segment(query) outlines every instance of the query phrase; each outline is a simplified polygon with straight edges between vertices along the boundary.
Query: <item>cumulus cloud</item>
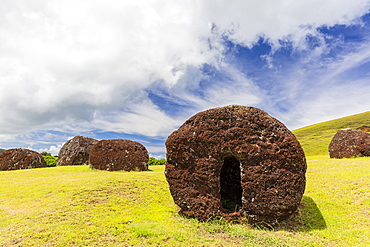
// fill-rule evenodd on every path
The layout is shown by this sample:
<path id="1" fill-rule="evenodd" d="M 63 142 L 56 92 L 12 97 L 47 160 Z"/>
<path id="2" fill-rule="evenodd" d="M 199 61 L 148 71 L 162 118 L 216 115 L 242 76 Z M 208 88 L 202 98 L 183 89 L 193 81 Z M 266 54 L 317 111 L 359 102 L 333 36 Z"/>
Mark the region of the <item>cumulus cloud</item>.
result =
<path id="1" fill-rule="evenodd" d="M 0 12 L 0 115 L 0 133 L 7 141 L 16 136 L 50 130 L 73 133 L 92 131 L 113 131 L 151 136 L 165 136 L 194 112 L 211 107 L 234 103 L 259 106 L 274 111 L 271 95 L 246 73 L 227 61 L 226 55 L 228 47 L 227 42 L 252 48 L 261 38 L 271 46 L 271 51 L 263 56 L 269 69 L 277 69 L 274 54 L 288 41 L 296 51 L 308 50 L 314 51 L 311 56 L 319 57 L 330 49 L 326 45 L 325 37 L 316 30 L 320 26 L 347 25 L 361 22 L 357 19 L 368 11 L 369 5 L 366 0 L 294 1 L 283 0 L 245 1 L 234 0 L 171 1 L 161 0 L 145 1 L 83 0 L 79 1 L 65 0 L 16 1 L 4 0 Z M 285 96 L 299 92 L 302 86 L 287 78 L 284 88 L 300 88 L 295 90 L 283 90 Z M 169 106 L 163 108 L 149 96 L 154 92 L 168 100 Z M 203 70 L 206 63 L 222 74 L 223 78 L 206 75 Z M 313 50 L 308 46 L 307 36 L 317 37 L 320 44 Z M 187 106 L 182 114 L 171 115 L 171 101 L 174 106 Z M 357 59 L 367 60 L 369 55 Z M 342 69 L 347 60 L 343 60 Z"/>
<path id="2" fill-rule="evenodd" d="M 191 22 L 191 9 L 159 0 L 149 4 L 145 1 L 136 1 L 132 3 L 117 1 L 51 1 L 44 2 L 45 5 L 32 5 L 25 3 L 24 7 L 18 2 L 8 1 L 8 12 L 3 14 L 1 31 L 4 35 L 3 41 L 6 45 L 2 47 L 6 54 L 1 58 L 2 71 L 0 79 L 2 91 L 1 99 L 2 111 L 6 117 L 1 123 L 7 129 L 7 125 L 21 125 L 16 130 L 37 126 L 52 121 L 56 122 L 67 119 L 91 121 L 96 109 L 115 110 L 155 80 L 161 79 L 170 86 L 174 85 L 184 73 L 188 66 L 197 66 L 209 61 L 213 54 L 203 36 L 191 28 L 196 24 Z"/>
<path id="3" fill-rule="evenodd" d="M 151 102 L 147 98 L 142 101 L 128 104 L 128 105 L 116 111 L 111 111 L 108 115 L 100 111 L 95 124 L 103 131 L 116 131 L 130 134 L 139 133 L 143 135 L 153 137 L 166 135 L 168 130 L 173 130 L 180 125 L 183 119 L 179 120 L 174 119 L 167 115 Z"/>
<path id="4" fill-rule="evenodd" d="M 39 152 L 39 153 L 44 152 L 50 153 L 52 155 L 58 155 L 60 150 L 61 149 L 63 145 L 61 144 L 57 144 L 59 145 L 52 145 L 48 148 L 43 148 L 35 150 Z"/>

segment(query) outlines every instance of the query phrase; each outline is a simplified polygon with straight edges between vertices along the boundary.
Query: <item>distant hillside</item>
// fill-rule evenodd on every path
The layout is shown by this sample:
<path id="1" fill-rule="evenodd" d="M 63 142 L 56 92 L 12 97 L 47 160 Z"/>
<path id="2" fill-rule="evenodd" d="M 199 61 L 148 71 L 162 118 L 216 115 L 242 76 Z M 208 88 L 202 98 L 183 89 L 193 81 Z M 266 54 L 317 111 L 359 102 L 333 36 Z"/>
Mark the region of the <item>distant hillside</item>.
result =
<path id="1" fill-rule="evenodd" d="M 355 129 L 363 127 L 362 130 L 367 130 L 365 126 L 370 126 L 370 111 L 363 113 L 354 115 L 342 118 L 321 123 L 301 128 L 293 131 L 297 138 L 300 142 L 307 156 L 328 154 L 328 147 L 331 141 L 331 140 L 338 130 L 346 128 L 350 128 Z"/>
<path id="2" fill-rule="evenodd" d="M 5 149 L 0 149 L 0 153 L 1 153 L 5 151 Z"/>

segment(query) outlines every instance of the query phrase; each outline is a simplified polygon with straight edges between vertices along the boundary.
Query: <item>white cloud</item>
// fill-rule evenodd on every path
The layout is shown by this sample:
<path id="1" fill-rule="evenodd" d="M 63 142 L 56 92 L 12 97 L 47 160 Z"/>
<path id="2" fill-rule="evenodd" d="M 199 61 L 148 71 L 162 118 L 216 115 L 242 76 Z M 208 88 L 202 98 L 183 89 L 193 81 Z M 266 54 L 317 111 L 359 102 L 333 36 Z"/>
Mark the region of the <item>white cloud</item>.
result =
<path id="1" fill-rule="evenodd" d="M 291 40 L 297 50 L 306 48 L 305 38 L 307 34 L 317 35 L 315 28 L 323 25 L 350 24 L 367 11 L 370 4 L 366 0 L 294 1 L 287 0 L 241 1 L 212 0 L 194 1 L 138 0 L 134 1 L 92 0 L 16 1 L 4 0 L 0 12 L 0 116 L 0 134 L 10 141 L 12 135 L 20 135 L 42 130 L 55 130 L 75 132 L 88 131 L 96 129 L 141 134 L 151 136 L 166 135 L 182 122 L 189 112 L 175 118 L 171 116 L 150 101 L 144 91 L 158 81 L 174 96 L 181 97 L 196 110 L 232 103 L 259 105 L 266 95 L 245 74 L 223 63 L 224 49 L 221 40 L 224 34 L 237 43 L 250 46 L 262 36 L 277 49 L 280 45 L 279 40 Z M 233 76 L 233 85 L 228 88 L 218 80 L 204 91 L 205 98 L 200 98 L 190 92 L 198 89 L 203 76 L 199 69 L 205 62 Z M 320 55 L 325 51 L 324 43 L 316 52 Z"/>
<path id="2" fill-rule="evenodd" d="M 153 146 L 147 146 L 146 149 L 147 149 L 149 153 L 164 153 L 166 152 L 166 148 L 163 146 L 159 147 Z"/>
<path id="3" fill-rule="evenodd" d="M 366 63 L 370 62 L 370 40 L 367 41 L 367 42 L 358 47 L 350 49 L 353 50 L 339 59 L 338 60 L 331 63 L 329 69 L 330 69 L 330 73 L 323 79 L 323 82 L 330 82 L 341 76 L 344 73 L 355 67 L 360 66 L 365 63 Z"/>
<path id="4" fill-rule="evenodd" d="M 348 24 L 353 23 L 355 19 L 368 11 L 369 3 L 365 0 L 350 1 L 342 0 L 334 0 L 322 1 L 318 0 L 302 1 L 295 1 L 283 0 L 279 1 L 273 0 L 255 1 L 251 0 L 243 1 L 236 1 L 222 0 L 216 1 L 209 0 L 204 2 L 204 13 L 206 17 L 214 21 L 221 31 L 231 31 L 231 37 L 236 41 L 250 46 L 261 35 L 269 39 L 276 44 L 279 39 L 288 38 L 292 39 L 297 45 L 301 45 L 307 33 L 312 33 L 314 28 L 325 25 L 330 26 L 336 24 Z"/>
<path id="5" fill-rule="evenodd" d="M 226 105 L 234 104 L 249 105 L 257 105 L 261 102 L 262 94 L 257 86 L 240 71 L 233 67 L 226 64 L 218 68 L 224 75 L 228 77 L 228 81 L 223 80 L 223 81 L 214 80 L 211 82 L 212 84 L 207 87 L 204 93 L 204 97 L 202 99 L 198 98 L 193 95 L 183 95 L 183 93 L 178 96 L 189 100 L 187 101 L 192 101 L 192 105 L 194 105 L 197 111 L 208 109 L 214 107 L 218 107 Z"/>
<path id="6" fill-rule="evenodd" d="M 370 75 L 358 68 L 370 62 L 370 43 L 364 43 L 356 48 L 352 47 L 343 55 L 338 57 L 334 60 L 330 59 L 322 59 L 312 66 L 310 71 L 301 71 L 298 69 L 306 66 L 307 60 L 305 59 L 297 63 L 291 74 L 287 75 L 283 84 L 286 87 L 278 94 L 287 96 L 280 98 L 290 102 L 289 112 L 284 113 L 272 108 L 272 111 L 276 116 L 292 129 L 351 115 L 369 111 L 370 107 L 370 101 L 368 100 L 370 96 Z M 364 73 L 364 75 L 358 75 L 358 73 Z"/>
<path id="7" fill-rule="evenodd" d="M 60 144 L 56 145 L 52 145 L 48 148 L 45 148 L 34 150 L 40 153 L 42 152 L 46 152 L 51 154 L 52 155 L 58 155 L 61 148 L 62 148 L 63 144 Z"/>
<path id="8" fill-rule="evenodd" d="M 42 125 L 45 122 L 62 120 L 68 118 L 90 121 L 95 110 L 117 110 L 126 100 L 159 78 L 171 86 L 177 82 L 188 66 L 197 66 L 209 61 L 213 55 L 203 37 L 193 30 L 194 23 L 191 18 L 191 8 L 182 5 L 159 1 L 148 4 L 145 0 L 132 3 L 117 1 L 56 1 L 45 3 L 45 6 L 31 6 L 25 3 L 25 7 L 8 2 L 8 13 L 2 17 L 3 24 L 0 31 L 6 34 L 4 40 L 7 45 L 3 49 L 9 54 L 2 57 L 1 65 L 0 84 L 2 89 L 1 110 L 8 117 L 0 123 L 6 128 L 18 122 L 25 122 L 17 129 Z"/>
<path id="9" fill-rule="evenodd" d="M 348 85 L 336 86 L 335 90 L 328 88 L 324 88 L 312 98 L 311 97 L 310 103 L 302 104 L 298 104 L 297 109 L 301 110 L 300 114 L 296 114 L 298 121 L 287 121 L 287 123 L 292 129 L 330 120 L 364 112 L 369 111 L 369 104 L 367 103 L 369 98 L 370 86 L 365 84 L 361 87 L 355 87 L 350 84 L 346 84 Z M 346 100 L 350 98 L 350 102 Z"/>
<path id="10" fill-rule="evenodd" d="M 96 127 L 104 131 L 112 131 L 112 130 L 129 134 L 139 134 L 152 137 L 159 136 L 166 136 L 168 132 L 173 130 L 182 123 L 183 119 L 178 120 L 174 119 L 167 115 L 150 101 L 144 98 L 143 101 L 134 102 L 126 106 L 125 108 L 118 111 L 113 111 L 108 114 L 100 112 L 93 124 Z"/>

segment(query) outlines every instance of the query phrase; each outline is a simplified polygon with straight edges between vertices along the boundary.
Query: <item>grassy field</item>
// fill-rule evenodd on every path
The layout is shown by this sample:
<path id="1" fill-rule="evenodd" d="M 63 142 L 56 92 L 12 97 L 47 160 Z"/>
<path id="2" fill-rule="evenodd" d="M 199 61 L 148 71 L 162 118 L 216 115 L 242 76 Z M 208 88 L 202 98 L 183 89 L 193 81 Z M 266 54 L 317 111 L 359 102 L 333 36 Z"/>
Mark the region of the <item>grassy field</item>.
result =
<path id="1" fill-rule="evenodd" d="M 226 246 L 370 246 L 370 157 L 350 159 L 329 159 L 327 151 L 331 139 L 338 130 L 344 128 L 355 128 L 365 125 L 370 126 L 370 112 L 310 126 L 293 131 L 304 148 L 308 163 L 306 191 L 298 211 L 290 218 L 274 229 L 263 229 L 253 228 L 247 224 L 230 224 L 221 219 L 215 219 L 209 222 L 203 222 L 183 217 L 178 214 L 179 209 L 172 200 L 164 174 L 164 166 L 151 166 L 148 172 L 112 172 L 92 170 L 87 166 L 70 166 L 11 171 L 0 171 L 0 246 Z"/>
<path id="2" fill-rule="evenodd" d="M 297 138 L 300 142 L 307 156 L 318 155 L 327 155 L 329 145 L 333 137 L 339 129 L 350 128 L 355 129 L 362 126 L 370 126 L 370 111 L 363 113 L 354 115 L 338 119 L 321 123 L 298 129 L 293 131 Z"/>
<path id="3" fill-rule="evenodd" d="M 274 230 L 252 228 L 246 224 L 230 224 L 220 219 L 204 223 L 178 215 L 178 207 L 173 203 L 164 175 L 164 166 L 151 166 L 148 172 L 112 172 L 91 170 L 88 166 L 59 167 L 0 172 L 0 246 L 370 246 L 370 158 L 331 160 L 325 156 L 308 156 L 307 188 L 298 212 Z"/>

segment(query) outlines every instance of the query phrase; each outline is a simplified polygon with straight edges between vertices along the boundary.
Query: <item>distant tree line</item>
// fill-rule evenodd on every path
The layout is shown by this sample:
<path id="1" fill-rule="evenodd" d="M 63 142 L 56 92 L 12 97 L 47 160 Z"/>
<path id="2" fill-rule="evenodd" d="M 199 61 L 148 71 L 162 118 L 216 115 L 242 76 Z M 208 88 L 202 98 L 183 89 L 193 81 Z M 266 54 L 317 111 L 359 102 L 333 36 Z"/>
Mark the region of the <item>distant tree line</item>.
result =
<path id="1" fill-rule="evenodd" d="M 153 165 L 165 165 L 166 163 L 166 159 L 162 158 L 163 159 L 157 159 L 153 157 L 149 157 L 148 165 L 150 166 Z"/>

